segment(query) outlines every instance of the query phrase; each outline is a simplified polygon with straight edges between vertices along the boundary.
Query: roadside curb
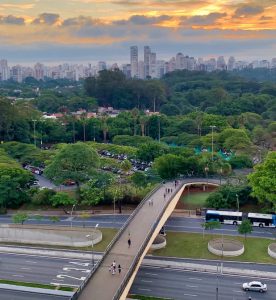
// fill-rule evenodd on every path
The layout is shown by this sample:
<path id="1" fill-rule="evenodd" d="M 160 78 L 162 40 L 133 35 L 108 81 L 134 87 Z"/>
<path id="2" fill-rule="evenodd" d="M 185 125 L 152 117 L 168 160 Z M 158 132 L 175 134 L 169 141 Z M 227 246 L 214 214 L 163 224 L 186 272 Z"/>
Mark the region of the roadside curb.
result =
<path id="1" fill-rule="evenodd" d="M 0 284 L 0 291 L 1 289 L 8 290 L 12 290 L 26 292 L 32 293 L 45 294 L 59 296 L 71 297 L 74 293 L 74 292 L 63 291 L 59 290 L 55 290 L 39 288 L 35 288 L 31 287 L 21 286 L 6 284 Z"/>

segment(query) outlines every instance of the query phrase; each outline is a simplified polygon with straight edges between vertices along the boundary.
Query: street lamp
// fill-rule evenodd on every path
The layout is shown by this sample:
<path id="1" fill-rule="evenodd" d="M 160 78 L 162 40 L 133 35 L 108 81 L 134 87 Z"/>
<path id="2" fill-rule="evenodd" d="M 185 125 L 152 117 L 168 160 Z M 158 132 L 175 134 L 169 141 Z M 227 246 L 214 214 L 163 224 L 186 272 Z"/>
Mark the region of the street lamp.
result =
<path id="1" fill-rule="evenodd" d="M 221 186 L 222 176 L 223 170 L 221 166 L 220 168 L 220 184 Z"/>
<path id="2" fill-rule="evenodd" d="M 93 140 L 95 143 L 95 127 L 96 127 L 94 123 L 93 128 L 94 135 Z"/>
<path id="3" fill-rule="evenodd" d="M 34 144 L 36 147 L 36 122 L 38 121 L 34 119 L 32 120 L 34 124 L 33 125 L 33 132 L 34 138 L 33 136 L 34 140 Z"/>
<path id="4" fill-rule="evenodd" d="M 215 125 L 211 125 L 210 127 L 212 130 L 212 160 L 213 162 L 213 157 L 214 147 L 214 143 L 213 132 L 215 127 L 216 129 L 216 126 Z"/>
<path id="5" fill-rule="evenodd" d="M 160 143 L 161 130 L 160 117 L 159 115 L 158 117 L 158 142 Z"/>
<path id="6" fill-rule="evenodd" d="M 239 213 L 239 196 L 240 195 L 236 194 L 236 198 L 237 210 Z"/>
<path id="7" fill-rule="evenodd" d="M 70 217 L 71 223 L 71 229 L 72 227 L 72 219 L 73 211 L 76 205 L 75 203 L 72 207 L 70 215 L 71 215 L 71 219 Z"/>
<path id="8" fill-rule="evenodd" d="M 209 167 L 207 166 L 204 168 L 205 172 L 207 181 L 207 190 L 208 188 L 208 175 Z"/>
<path id="9" fill-rule="evenodd" d="M 93 249 L 94 245 L 93 238 L 93 234 L 94 234 L 96 230 L 99 225 L 100 224 L 96 224 L 93 231 L 91 235 L 86 235 L 87 238 L 91 237 L 91 249 L 92 259 L 91 257 L 92 261 L 91 259 L 92 267 L 92 271 L 94 268 L 94 264 L 95 266 L 94 259 L 94 254 Z"/>

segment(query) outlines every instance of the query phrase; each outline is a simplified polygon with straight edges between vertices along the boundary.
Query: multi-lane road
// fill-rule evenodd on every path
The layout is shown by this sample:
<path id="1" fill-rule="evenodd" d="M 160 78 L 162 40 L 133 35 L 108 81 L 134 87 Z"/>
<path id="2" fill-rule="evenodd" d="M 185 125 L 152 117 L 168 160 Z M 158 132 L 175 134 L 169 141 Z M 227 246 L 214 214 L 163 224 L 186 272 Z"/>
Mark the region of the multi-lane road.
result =
<path id="1" fill-rule="evenodd" d="M 246 292 L 241 289 L 241 283 L 249 281 L 259 279 L 256 271 L 256 278 L 239 276 L 218 275 L 211 273 L 192 272 L 179 268 L 172 269 L 168 268 L 149 266 L 144 265 L 140 269 L 132 287 L 131 293 L 171 298 L 172 299 L 199 299 L 214 300 L 216 295 L 216 288 L 218 284 L 219 299 L 228 300 L 246 300 L 250 294 L 254 300 L 264 299 L 265 300 L 274 300 L 276 293 L 276 280 L 261 279 L 268 285 L 268 292 L 264 294 Z M 87 260 L 66 259 L 62 258 L 31 255 L 12 254 L 0 253 L 1 264 L 0 269 L 0 278 L 10 280 L 26 281 L 47 284 L 78 286 L 87 275 L 91 268 L 91 261 Z M 37 299 L 46 300 L 50 299 L 65 300 L 69 297 L 45 295 L 40 295 L 18 291 L 11 291 L 1 290 L 1 300 Z M 239 268 L 252 268 L 258 270 L 262 270 L 264 265 L 249 265 L 242 263 L 235 263 L 227 262 L 228 266 Z M 217 263 L 215 261 L 187 260 L 186 261 L 212 265 Z M 270 266 L 270 272 L 276 271 L 276 266 Z M 121 276 L 118 273 L 114 276 Z M 113 278 L 111 274 L 110 281 Z"/>
<path id="2" fill-rule="evenodd" d="M 56 226 L 71 226 L 71 222 L 73 226 L 81 226 L 85 223 L 87 227 L 92 226 L 99 224 L 99 227 L 106 228 L 121 228 L 127 219 L 129 215 L 95 215 L 89 218 L 84 220 L 80 218 L 76 217 L 71 218 L 70 216 L 60 218 L 61 221 L 54 224 Z M 170 217 L 164 226 L 167 231 L 190 232 L 202 233 L 202 228 L 201 224 L 204 222 L 204 218 L 177 217 Z M 253 231 L 251 236 L 259 237 L 263 237 L 270 238 L 275 237 L 276 232 L 275 228 L 264 228 L 254 227 Z M 213 233 L 229 235 L 239 235 L 237 230 L 237 226 L 233 225 L 222 225 L 220 229 L 210 230 L 207 232 Z M 25 223 L 27 224 L 36 224 L 53 225 L 52 221 L 46 217 L 41 220 L 37 220 L 36 218 L 32 218 Z M 12 223 L 12 218 L 9 216 L 0 216 L 0 223 Z"/>

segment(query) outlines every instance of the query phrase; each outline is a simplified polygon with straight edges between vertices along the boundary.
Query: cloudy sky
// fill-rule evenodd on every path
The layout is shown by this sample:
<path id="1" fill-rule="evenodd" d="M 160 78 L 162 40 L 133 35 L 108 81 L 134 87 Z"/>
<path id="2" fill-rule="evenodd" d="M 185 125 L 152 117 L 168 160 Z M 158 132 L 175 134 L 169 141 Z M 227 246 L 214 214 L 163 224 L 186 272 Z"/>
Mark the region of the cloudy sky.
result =
<path id="1" fill-rule="evenodd" d="M 276 57 L 276 0 L 160 0 L 14 0 L 0 0 L 0 58 L 5 58 L 14 63 L 26 63 L 39 61 L 47 63 L 64 62 L 94 62 L 100 60 L 123 62 L 129 61 L 129 46 L 134 45 L 139 45 L 141 58 L 144 45 L 149 45 L 158 55 L 159 59 L 167 59 L 179 52 L 197 57 L 209 57 L 221 55 L 227 56 L 232 55 L 242 59 L 269 58 Z"/>

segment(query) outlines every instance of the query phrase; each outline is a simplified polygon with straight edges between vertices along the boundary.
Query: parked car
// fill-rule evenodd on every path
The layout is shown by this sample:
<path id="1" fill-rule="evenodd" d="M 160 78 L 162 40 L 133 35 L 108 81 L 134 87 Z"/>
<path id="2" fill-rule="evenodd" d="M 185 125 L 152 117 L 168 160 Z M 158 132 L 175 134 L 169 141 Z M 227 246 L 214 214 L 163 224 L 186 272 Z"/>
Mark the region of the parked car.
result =
<path id="1" fill-rule="evenodd" d="M 64 181 L 63 185 L 70 186 L 77 184 L 76 183 L 76 182 L 70 179 L 68 179 Z"/>
<path id="2" fill-rule="evenodd" d="M 253 282 L 244 283 L 242 286 L 245 291 L 256 291 L 262 293 L 262 292 L 266 292 L 267 290 L 267 285 L 261 282 L 257 281 L 251 281 Z"/>

